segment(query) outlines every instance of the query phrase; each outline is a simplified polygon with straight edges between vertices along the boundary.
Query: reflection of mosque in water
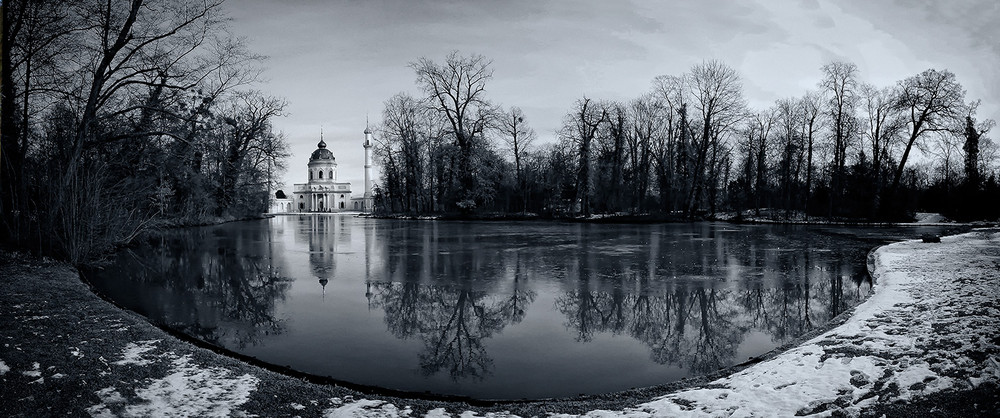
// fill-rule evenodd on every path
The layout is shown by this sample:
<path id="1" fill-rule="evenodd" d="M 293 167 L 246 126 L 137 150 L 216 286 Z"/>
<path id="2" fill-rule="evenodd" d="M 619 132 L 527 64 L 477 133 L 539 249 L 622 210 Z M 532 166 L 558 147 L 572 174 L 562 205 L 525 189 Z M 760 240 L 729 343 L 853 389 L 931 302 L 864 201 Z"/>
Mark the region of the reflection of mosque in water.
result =
<path id="1" fill-rule="evenodd" d="M 355 219 L 346 217 L 347 215 L 337 216 L 303 216 L 298 218 L 297 229 L 297 236 L 308 240 L 310 272 L 317 278 L 325 297 L 327 285 L 336 278 L 338 271 L 338 257 L 345 253 L 353 251 L 352 242 L 354 232 L 351 223 Z M 363 228 L 365 244 L 365 256 L 366 278 L 370 275 L 374 241 L 375 225 L 371 224 Z"/>

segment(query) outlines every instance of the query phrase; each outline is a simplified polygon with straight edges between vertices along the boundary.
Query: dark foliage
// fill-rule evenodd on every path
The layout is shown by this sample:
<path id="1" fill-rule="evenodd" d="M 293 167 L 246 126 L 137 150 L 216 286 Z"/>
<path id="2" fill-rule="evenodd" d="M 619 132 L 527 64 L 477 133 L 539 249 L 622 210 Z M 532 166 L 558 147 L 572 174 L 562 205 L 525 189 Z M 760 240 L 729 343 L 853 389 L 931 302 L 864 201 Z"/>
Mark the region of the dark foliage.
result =
<path id="1" fill-rule="evenodd" d="M 0 164 L 0 205 L 4 243 L 80 263 L 98 261 L 116 246 L 129 242 L 149 226 L 194 223 L 243 217 L 265 211 L 273 172 L 281 169 L 286 147 L 283 138 L 271 132 L 271 120 L 283 112 L 284 102 L 245 88 L 257 78 L 259 57 L 247 51 L 242 43 L 228 34 L 220 1 L 164 0 L 160 1 L 122 0 L 103 3 L 43 0 L 4 1 L 2 160 Z"/>

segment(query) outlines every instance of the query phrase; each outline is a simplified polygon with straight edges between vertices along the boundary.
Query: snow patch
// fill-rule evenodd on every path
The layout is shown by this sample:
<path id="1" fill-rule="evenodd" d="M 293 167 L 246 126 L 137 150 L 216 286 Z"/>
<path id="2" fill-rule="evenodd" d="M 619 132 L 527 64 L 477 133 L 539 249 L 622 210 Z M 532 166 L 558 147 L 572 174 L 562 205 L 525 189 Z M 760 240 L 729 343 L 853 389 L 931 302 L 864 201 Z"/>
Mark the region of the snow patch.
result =
<path id="1" fill-rule="evenodd" d="M 129 342 L 123 351 L 123 359 L 115 362 L 116 365 L 126 365 L 131 364 L 141 366 L 152 364 L 154 360 L 146 359 L 143 355 L 156 347 L 156 344 L 161 340 L 148 340 L 144 341 L 139 341 L 135 343 Z"/>
<path id="2" fill-rule="evenodd" d="M 408 406 L 401 410 L 394 405 L 383 401 L 363 399 L 355 401 L 348 400 L 343 402 L 338 398 L 332 398 L 331 400 L 335 407 L 327 409 L 323 411 L 323 417 L 330 418 L 365 417 L 382 418 L 408 417 L 413 412 Z"/>
<path id="3" fill-rule="evenodd" d="M 1 376 L 7 373 L 10 369 L 1 359 L 0 361 L 0 376 Z"/>
<path id="4" fill-rule="evenodd" d="M 939 213 L 934 213 L 916 212 L 914 215 L 914 222 L 920 224 L 937 223 L 952 222 L 951 220 L 945 217 Z"/>
<path id="5" fill-rule="evenodd" d="M 96 393 L 101 401 L 101 403 L 87 408 L 86 410 L 93 418 L 117 418 L 117 415 L 113 413 L 108 405 L 115 405 L 123 403 L 125 400 L 117 390 L 113 387 L 109 387 L 98 390 Z"/>
<path id="6" fill-rule="evenodd" d="M 248 374 L 233 377 L 229 370 L 219 367 L 201 367 L 192 363 L 189 354 L 172 360 L 172 367 L 169 374 L 163 378 L 153 380 L 147 387 L 136 390 L 136 395 L 145 402 L 135 405 L 128 405 L 125 409 L 126 416 L 179 416 L 224 417 L 233 415 L 234 409 L 247 401 L 259 382 L 257 378 Z"/>
<path id="7" fill-rule="evenodd" d="M 509 411 L 505 411 L 499 413 L 491 412 L 485 413 L 487 414 L 481 417 L 485 418 L 520 418 L 519 416 L 515 415 L 509 413 Z M 470 411 L 466 411 L 460 414 L 460 418 L 475 418 L 480 417 L 478 414 Z"/>
<path id="8" fill-rule="evenodd" d="M 134 395 L 123 396 L 115 387 L 108 387 L 95 392 L 102 402 L 86 409 L 92 416 L 107 417 L 122 416 L 127 417 L 172 416 L 224 417 L 242 414 L 235 409 L 246 402 L 259 383 L 259 379 L 249 374 L 238 376 L 223 367 L 206 367 L 193 363 L 189 354 L 179 357 L 170 352 L 161 356 L 170 360 L 170 368 L 166 376 L 158 379 L 145 379 L 146 386 L 135 389 Z M 151 361 L 142 355 L 152 349 L 159 340 L 151 340 L 128 344 L 124 350 L 123 360 L 113 363 L 117 365 L 151 365 Z"/>
<path id="9" fill-rule="evenodd" d="M 32 370 L 24 371 L 23 370 L 22 374 L 29 377 L 40 377 L 41 375 L 40 366 L 38 362 L 34 362 L 32 366 Z"/>

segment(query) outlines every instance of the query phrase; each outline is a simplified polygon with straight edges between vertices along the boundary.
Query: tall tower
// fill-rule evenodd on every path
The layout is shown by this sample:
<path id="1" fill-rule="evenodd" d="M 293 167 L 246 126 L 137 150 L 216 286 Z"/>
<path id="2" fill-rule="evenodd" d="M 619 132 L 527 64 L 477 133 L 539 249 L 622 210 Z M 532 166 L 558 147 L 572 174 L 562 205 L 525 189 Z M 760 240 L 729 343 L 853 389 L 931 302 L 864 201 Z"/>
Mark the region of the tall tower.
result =
<path id="1" fill-rule="evenodd" d="M 373 208 L 372 179 L 372 169 L 373 165 L 372 158 L 372 132 L 366 123 L 366 128 L 364 132 L 365 137 L 364 148 L 365 159 L 364 172 L 364 201 L 363 205 L 365 211 L 371 212 Z"/>

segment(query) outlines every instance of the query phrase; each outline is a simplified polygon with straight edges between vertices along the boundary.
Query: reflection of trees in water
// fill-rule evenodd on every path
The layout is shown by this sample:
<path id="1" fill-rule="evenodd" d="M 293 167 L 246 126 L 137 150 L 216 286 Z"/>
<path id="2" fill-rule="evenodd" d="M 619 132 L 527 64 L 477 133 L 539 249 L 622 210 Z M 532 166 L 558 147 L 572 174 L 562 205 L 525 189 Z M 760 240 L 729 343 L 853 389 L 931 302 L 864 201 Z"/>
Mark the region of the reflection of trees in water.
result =
<path id="1" fill-rule="evenodd" d="M 615 227 L 585 224 L 545 228 L 545 234 L 484 224 L 463 224 L 461 232 L 441 231 L 435 223 L 386 231 L 385 252 L 389 255 L 381 280 L 400 282 L 392 295 L 384 295 L 387 325 L 396 336 L 406 338 L 419 334 L 428 345 L 421 357 L 424 366 L 442 362 L 438 353 L 450 353 L 448 347 L 476 350 L 476 344 L 461 345 L 455 340 L 477 336 L 451 321 L 476 317 L 457 313 L 467 301 L 489 299 L 486 294 L 461 294 L 466 279 L 489 285 L 516 277 L 537 276 L 547 283 L 558 282 L 564 286 L 554 306 L 578 342 L 588 342 L 601 333 L 628 335 L 649 347 L 652 361 L 684 367 L 695 373 L 708 372 L 747 360 L 736 356 L 751 333 L 763 333 L 777 345 L 792 340 L 851 307 L 863 296 L 857 282 L 864 274 L 858 246 L 815 236 L 792 227 L 747 228 L 723 231 L 714 225 Z M 447 298 L 407 304 L 395 299 L 430 297 L 424 283 L 433 283 L 450 292 Z M 439 320 L 433 323 L 447 332 L 419 328 L 431 322 L 421 318 L 423 308 L 433 305 Z M 748 342 L 768 349 L 771 344 L 756 337 Z"/>
<path id="2" fill-rule="evenodd" d="M 166 291 L 155 293 L 154 305 L 142 308 L 151 313 L 151 317 L 192 336 L 221 346 L 242 348 L 257 344 L 263 335 L 280 334 L 284 329 L 284 322 L 274 316 L 275 305 L 284 300 L 291 282 L 280 275 L 279 270 L 272 262 L 266 230 L 242 229 L 212 240 L 212 230 L 199 229 L 182 233 L 164 235 L 133 253 L 135 260 L 125 261 L 132 264 L 136 259 L 144 266 L 140 268 L 130 268 L 138 281 L 159 283 Z"/>
<path id="3" fill-rule="evenodd" d="M 592 262 L 581 259 L 577 264 L 579 275 L 574 289 L 565 292 L 555 301 L 556 309 L 565 316 L 564 326 L 576 333 L 576 341 L 589 342 L 598 333 L 626 334 L 647 345 L 652 361 L 686 368 L 695 373 L 709 372 L 744 361 L 736 356 L 741 344 L 751 332 L 762 332 L 779 344 L 800 336 L 857 302 L 863 296 L 860 290 L 860 273 L 841 263 L 820 263 L 810 259 L 808 251 L 788 253 L 770 260 L 742 260 L 748 268 L 742 273 L 754 275 L 730 286 L 686 279 L 657 279 L 646 271 L 625 268 L 615 281 L 596 277 Z M 845 285 L 853 289 L 844 291 Z"/>
<path id="4" fill-rule="evenodd" d="M 524 287 L 530 279 L 529 267 L 531 256 L 516 251 L 508 252 L 509 245 L 489 244 L 491 236 L 465 232 L 439 235 L 439 224 L 387 223 L 388 227 L 380 230 L 385 236 L 379 241 L 385 246 L 384 254 L 388 254 L 380 270 L 369 274 L 372 297 L 370 306 L 384 309 L 387 329 L 398 338 L 419 338 L 424 346 L 418 356 L 423 374 L 432 375 L 446 370 L 452 379 L 469 378 L 482 379 L 491 373 L 493 363 L 484 342 L 500 332 L 507 326 L 521 321 L 537 293 Z"/>
<path id="5" fill-rule="evenodd" d="M 669 290 L 658 292 L 627 293 L 617 289 L 608 292 L 571 290 L 556 300 L 556 308 L 567 317 L 566 327 L 576 331 L 578 341 L 588 341 L 597 333 L 627 334 L 650 347 L 652 360 L 661 364 L 674 364 L 701 373 L 732 364 L 736 351 L 746 332 L 745 325 L 739 321 L 740 312 L 729 292 L 711 288 L 690 288 L 679 284 Z"/>
<path id="6" fill-rule="evenodd" d="M 394 336 L 405 339 L 415 337 L 423 341 L 424 347 L 419 356 L 420 367 L 425 375 L 432 375 L 446 369 L 453 380 L 468 377 L 482 379 L 491 373 L 493 362 L 484 344 L 484 340 L 498 334 L 508 325 L 516 323 L 524 318 L 526 307 L 534 300 L 535 292 L 521 289 L 516 281 L 512 291 L 507 295 L 474 290 L 469 285 L 449 286 L 426 285 L 415 283 L 395 283 L 380 282 L 372 284 L 372 306 L 384 309 L 386 326 Z"/>

